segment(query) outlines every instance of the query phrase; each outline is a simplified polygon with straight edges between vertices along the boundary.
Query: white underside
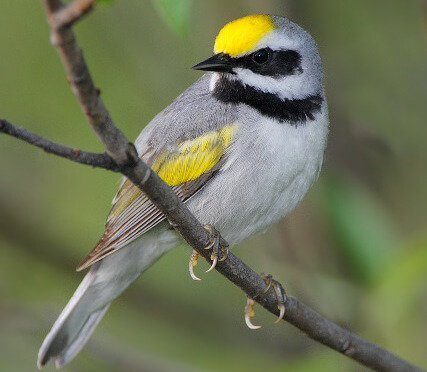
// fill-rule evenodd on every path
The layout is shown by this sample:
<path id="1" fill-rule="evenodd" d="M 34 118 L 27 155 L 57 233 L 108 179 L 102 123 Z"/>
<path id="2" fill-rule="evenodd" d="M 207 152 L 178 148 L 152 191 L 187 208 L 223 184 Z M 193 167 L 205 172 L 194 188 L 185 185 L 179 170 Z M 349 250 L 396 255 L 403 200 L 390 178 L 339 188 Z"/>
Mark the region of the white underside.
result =
<path id="1" fill-rule="evenodd" d="M 189 208 L 202 223 L 214 225 L 231 245 L 235 245 L 255 233 L 263 230 L 290 212 L 299 203 L 318 176 L 321 168 L 328 130 L 328 118 L 325 110 L 317 115 L 315 120 L 297 127 L 271 119 L 263 117 L 245 105 L 240 116 L 240 125 L 235 142 L 231 147 L 228 159 L 218 175 L 199 193 L 188 202 Z"/>

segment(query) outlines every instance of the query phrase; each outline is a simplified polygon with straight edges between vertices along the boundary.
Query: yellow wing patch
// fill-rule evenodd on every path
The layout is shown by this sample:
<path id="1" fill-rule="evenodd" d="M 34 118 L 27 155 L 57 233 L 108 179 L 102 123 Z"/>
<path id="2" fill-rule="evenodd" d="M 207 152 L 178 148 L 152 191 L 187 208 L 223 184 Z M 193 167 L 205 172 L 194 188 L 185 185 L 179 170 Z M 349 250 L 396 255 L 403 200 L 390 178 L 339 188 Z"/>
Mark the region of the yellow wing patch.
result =
<path id="1" fill-rule="evenodd" d="M 223 155 L 228 147 L 237 128 L 237 124 L 232 124 L 215 131 L 211 131 L 194 139 L 184 141 L 178 146 L 177 150 L 172 152 L 166 151 L 160 154 L 153 163 L 152 168 L 168 185 L 173 186 L 193 180 L 199 177 L 204 173 L 212 169 Z"/>
<path id="2" fill-rule="evenodd" d="M 258 14 L 244 17 L 233 21 L 227 24 L 222 28 L 217 37 L 215 42 L 214 51 L 216 53 L 226 53 L 234 57 L 245 53 L 251 50 L 260 39 L 275 28 L 275 25 L 271 16 Z"/>
<path id="3" fill-rule="evenodd" d="M 224 154 L 226 150 L 230 145 L 237 128 L 237 124 L 230 124 L 220 129 L 208 132 L 205 134 L 194 139 L 183 141 L 172 151 L 166 149 L 161 152 L 154 161 L 151 167 L 169 186 L 175 186 L 196 179 L 213 168 Z M 114 199 L 113 203 L 114 205 L 107 220 L 107 224 L 115 219 L 128 207 L 132 204 L 141 193 L 139 189 L 133 185 L 131 181 L 126 180 Z"/>

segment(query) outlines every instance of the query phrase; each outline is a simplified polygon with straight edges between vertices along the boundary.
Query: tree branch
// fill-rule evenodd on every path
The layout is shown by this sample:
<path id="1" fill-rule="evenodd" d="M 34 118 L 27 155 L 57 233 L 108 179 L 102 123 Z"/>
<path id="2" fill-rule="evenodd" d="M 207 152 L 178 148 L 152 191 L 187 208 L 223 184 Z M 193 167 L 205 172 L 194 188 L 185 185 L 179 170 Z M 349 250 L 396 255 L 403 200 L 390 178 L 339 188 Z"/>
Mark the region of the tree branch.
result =
<path id="1" fill-rule="evenodd" d="M 81 163 L 121 172 L 143 191 L 163 213 L 175 229 L 180 232 L 189 245 L 209 261 L 210 253 L 203 249 L 209 243 L 209 234 L 168 186 L 144 163 L 140 160 L 133 145 L 115 125 L 100 97 L 100 91 L 95 87 L 79 46 L 71 29 L 72 24 L 92 8 L 94 1 L 77 0 L 66 7 L 60 0 L 42 0 L 51 28 L 51 39 L 60 56 L 73 91 L 92 128 L 105 147 L 108 155 L 88 153 L 73 156 L 69 154 L 74 150 L 45 139 L 21 128 L 17 128 L 4 120 L 0 120 L 0 131 L 7 133 L 56 154 Z M 305 333 L 313 339 L 377 371 L 423 371 L 384 349 L 344 329 L 310 309 L 295 298 L 288 296 L 286 302 L 286 313 L 284 319 Z M 275 295 L 272 287 L 265 295 L 260 296 L 265 287 L 264 280 L 255 272 L 235 256 L 231 252 L 226 260 L 217 264 L 216 269 L 228 279 L 243 290 L 249 297 L 253 298 L 271 313 L 278 315 L 279 312 Z M 115 163 L 116 167 L 107 162 L 107 156 Z"/>
<path id="2" fill-rule="evenodd" d="M 101 154 L 83 151 L 77 148 L 73 148 L 62 145 L 47 139 L 22 127 L 16 126 L 6 120 L 0 118 L 0 132 L 6 134 L 43 149 L 46 152 L 83 164 L 114 171 L 119 171 L 119 168 L 113 159 L 107 154 Z"/>
<path id="3" fill-rule="evenodd" d="M 100 96 L 100 91 L 94 84 L 83 56 L 82 50 L 77 43 L 73 32 L 71 28 L 72 24 L 79 19 L 78 14 L 83 14 L 89 12 L 93 6 L 96 0 L 83 1 L 77 0 L 66 6 L 59 0 L 42 0 L 44 5 L 50 27 L 50 38 L 52 43 L 56 48 L 61 59 L 67 76 L 67 80 L 70 84 L 83 112 L 92 128 L 105 147 L 108 154 L 120 165 L 138 164 L 138 157 L 133 147 L 129 142 L 125 135 L 114 125 L 113 121 Z M 79 13 L 74 10 L 85 1 L 85 8 Z M 148 170 L 141 170 L 145 174 Z"/>

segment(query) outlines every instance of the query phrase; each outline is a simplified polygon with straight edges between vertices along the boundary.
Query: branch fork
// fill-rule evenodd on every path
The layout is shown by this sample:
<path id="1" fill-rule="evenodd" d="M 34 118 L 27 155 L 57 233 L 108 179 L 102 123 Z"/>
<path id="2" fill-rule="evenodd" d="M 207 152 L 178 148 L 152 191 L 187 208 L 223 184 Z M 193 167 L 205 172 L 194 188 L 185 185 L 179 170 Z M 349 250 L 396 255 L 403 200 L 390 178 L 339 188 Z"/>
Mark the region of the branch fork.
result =
<path id="1" fill-rule="evenodd" d="M 46 6 L 50 11 L 48 18 L 49 24 L 52 30 L 57 30 L 63 28 L 70 27 L 93 9 L 95 4 L 95 0 L 76 0 L 68 5 L 64 5 L 61 1 L 46 1 Z"/>

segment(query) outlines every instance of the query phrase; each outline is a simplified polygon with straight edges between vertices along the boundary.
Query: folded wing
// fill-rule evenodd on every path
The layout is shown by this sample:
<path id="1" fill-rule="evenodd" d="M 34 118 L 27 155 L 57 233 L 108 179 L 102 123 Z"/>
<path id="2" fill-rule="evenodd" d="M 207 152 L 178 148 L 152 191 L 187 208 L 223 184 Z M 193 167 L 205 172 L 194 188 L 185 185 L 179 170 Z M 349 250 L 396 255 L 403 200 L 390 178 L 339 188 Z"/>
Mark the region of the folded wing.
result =
<path id="1" fill-rule="evenodd" d="M 221 167 L 225 160 L 227 151 L 232 144 L 233 137 L 237 129 L 236 124 L 229 124 L 217 130 L 213 130 L 193 139 L 188 139 L 154 152 L 148 162 L 152 168 L 174 191 L 183 202 L 187 201 L 209 181 Z M 130 243 L 163 220 L 164 216 L 158 209 L 146 196 L 143 192 L 127 179 L 120 188 L 113 201 L 113 206 L 107 219 L 105 232 L 95 247 L 84 259 L 76 269 L 80 271 Z"/>

